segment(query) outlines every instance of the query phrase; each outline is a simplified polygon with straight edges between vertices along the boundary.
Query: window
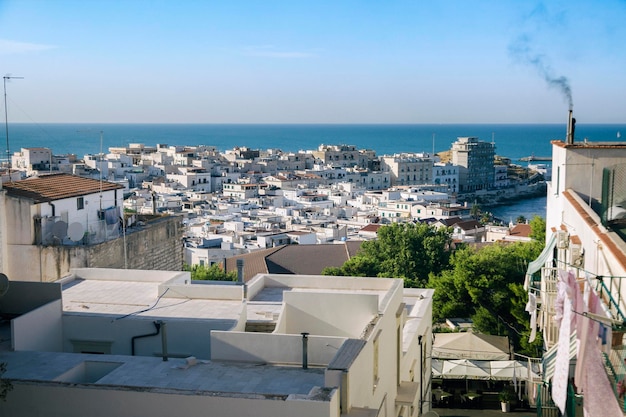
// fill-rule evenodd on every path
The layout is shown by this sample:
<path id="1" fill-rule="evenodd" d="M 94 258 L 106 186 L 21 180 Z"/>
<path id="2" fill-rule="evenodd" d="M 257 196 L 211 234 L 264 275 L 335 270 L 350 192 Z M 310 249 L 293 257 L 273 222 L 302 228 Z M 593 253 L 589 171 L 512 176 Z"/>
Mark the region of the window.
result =
<path id="1" fill-rule="evenodd" d="M 77 200 L 77 210 L 81 210 L 84 209 L 84 197 L 78 197 Z"/>

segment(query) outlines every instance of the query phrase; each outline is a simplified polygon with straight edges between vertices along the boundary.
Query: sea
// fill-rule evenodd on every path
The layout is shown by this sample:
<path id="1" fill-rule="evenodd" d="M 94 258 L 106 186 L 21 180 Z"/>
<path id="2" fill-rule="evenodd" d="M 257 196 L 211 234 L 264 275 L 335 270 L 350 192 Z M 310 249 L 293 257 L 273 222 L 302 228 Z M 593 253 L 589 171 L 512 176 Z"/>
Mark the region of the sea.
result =
<path id="1" fill-rule="evenodd" d="M 74 154 L 81 159 L 84 155 L 106 152 L 109 147 L 124 147 L 131 143 L 140 143 L 150 147 L 157 144 L 178 145 L 208 145 L 224 151 L 238 147 L 247 147 L 253 149 L 279 149 L 286 152 L 315 149 L 322 144 L 336 145 L 345 144 L 375 151 L 378 156 L 407 152 L 422 152 L 433 153 L 448 150 L 458 137 L 471 136 L 494 143 L 497 155 L 510 158 L 513 163 L 527 164 L 519 159 L 526 157 L 551 157 L 551 140 L 566 140 L 566 119 L 564 124 L 334 124 L 106 124 L 84 123 L 43 124 L 33 123 L 8 123 L 8 142 L 5 135 L 0 133 L 0 137 L 9 143 L 0 143 L 2 159 L 7 155 L 26 147 L 48 147 L 55 154 Z M 626 124 L 586 124 L 578 123 L 575 132 L 575 141 L 620 141 L 621 132 L 626 133 Z M 506 221 L 510 218 L 514 220 L 521 215 L 531 219 L 534 214 L 545 216 L 545 198 L 532 198 L 490 209 L 499 218 Z"/>

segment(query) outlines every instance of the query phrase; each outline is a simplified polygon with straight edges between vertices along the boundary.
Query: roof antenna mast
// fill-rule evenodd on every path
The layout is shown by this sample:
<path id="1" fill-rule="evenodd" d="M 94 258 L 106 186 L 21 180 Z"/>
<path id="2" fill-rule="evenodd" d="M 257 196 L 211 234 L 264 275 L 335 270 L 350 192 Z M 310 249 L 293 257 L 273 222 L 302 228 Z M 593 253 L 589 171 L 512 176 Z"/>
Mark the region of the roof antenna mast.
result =
<path id="1" fill-rule="evenodd" d="M 6 144 L 6 150 L 7 164 L 9 169 L 11 166 L 10 149 L 9 142 L 8 119 L 7 100 L 6 85 L 6 81 L 12 79 L 22 79 L 25 77 L 18 77 L 7 75 L 3 76 L 4 98 L 5 120 Z"/>

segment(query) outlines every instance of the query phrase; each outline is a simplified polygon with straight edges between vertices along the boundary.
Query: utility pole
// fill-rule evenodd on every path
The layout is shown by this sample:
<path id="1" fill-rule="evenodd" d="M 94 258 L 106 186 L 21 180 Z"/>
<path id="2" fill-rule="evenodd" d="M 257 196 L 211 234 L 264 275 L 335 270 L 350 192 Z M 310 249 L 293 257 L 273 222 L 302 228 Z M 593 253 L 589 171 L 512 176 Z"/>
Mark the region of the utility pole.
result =
<path id="1" fill-rule="evenodd" d="M 4 95 L 5 119 L 6 143 L 6 147 L 7 165 L 10 169 L 11 166 L 10 149 L 9 135 L 8 126 L 8 119 L 7 100 L 6 85 L 6 81 L 12 79 L 22 79 L 25 77 L 16 77 L 8 75 L 4 75 L 3 78 Z"/>

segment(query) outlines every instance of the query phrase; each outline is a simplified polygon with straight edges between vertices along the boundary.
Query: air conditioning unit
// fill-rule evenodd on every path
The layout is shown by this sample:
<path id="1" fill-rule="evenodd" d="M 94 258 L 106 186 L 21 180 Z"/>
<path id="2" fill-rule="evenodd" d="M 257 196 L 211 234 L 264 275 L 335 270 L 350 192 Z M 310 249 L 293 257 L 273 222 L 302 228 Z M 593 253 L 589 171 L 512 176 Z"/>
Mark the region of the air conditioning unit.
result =
<path id="1" fill-rule="evenodd" d="M 581 245 L 573 244 L 572 244 L 569 249 L 570 249 L 570 264 L 577 267 L 582 267 L 584 262 L 584 254 Z"/>
<path id="2" fill-rule="evenodd" d="M 560 229 L 557 233 L 557 238 L 556 245 L 558 249 L 567 249 L 568 247 L 569 241 L 569 237 L 567 232 Z"/>

